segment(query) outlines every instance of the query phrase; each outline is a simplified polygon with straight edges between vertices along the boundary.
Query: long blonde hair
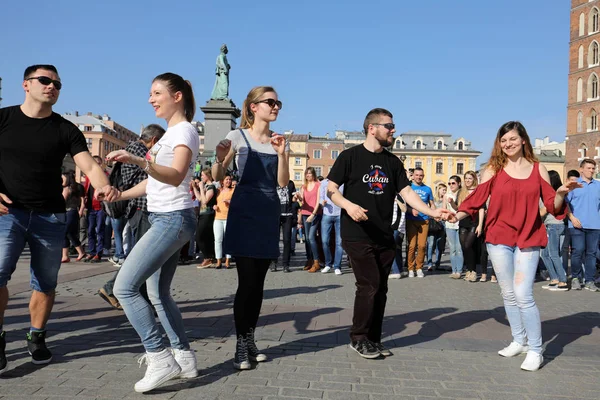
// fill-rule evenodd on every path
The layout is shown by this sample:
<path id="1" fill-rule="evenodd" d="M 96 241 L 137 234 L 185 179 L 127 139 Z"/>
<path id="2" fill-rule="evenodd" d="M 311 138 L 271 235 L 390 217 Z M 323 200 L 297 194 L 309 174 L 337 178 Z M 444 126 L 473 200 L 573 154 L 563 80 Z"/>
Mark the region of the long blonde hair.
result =
<path id="1" fill-rule="evenodd" d="M 443 183 L 439 183 L 436 187 L 435 196 L 434 194 L 435 200 L 435 202 L 439 202 L 444 200 L 443 199 L 440 195 L 440 190 L 441 188 L 445 188 L 447 191 L 447 185 Z"/>
<path id="2" fill-rule="evenodd" d="M 275 88 L 268 86 L 258 86 L 251 89 L 243 103 L 241 121 L 240 128 L 244 129 L 248 129 L 252 127 L 255 121 L 255 116 L 251 109 L 251 105 L 259 101 L 261 97 L 266 93 L 272 92 L 276 93 Z"/>
<path id="3" fill-rule="evenodd" d="M 460 192 L 459 192 L 457 204 L 460 204 L 469 194 L 469 190 L 466 186 L 462 187 Z M 476 188 L 478 185 L 478 180 L 477 175 L 474 171 L 470 170 L 464 174 L 464 179 L 468 175 L 472 176 L 474 183 L 473 188 Z M 463 180 L 466 181 L 466 179 Z"/>

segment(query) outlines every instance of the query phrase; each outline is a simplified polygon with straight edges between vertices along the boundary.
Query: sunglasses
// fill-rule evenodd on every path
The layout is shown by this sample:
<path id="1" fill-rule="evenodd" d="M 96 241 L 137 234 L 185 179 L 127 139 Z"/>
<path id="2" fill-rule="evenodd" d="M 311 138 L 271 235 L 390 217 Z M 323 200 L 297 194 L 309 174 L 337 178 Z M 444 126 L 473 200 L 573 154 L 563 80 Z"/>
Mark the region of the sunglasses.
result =
<path id="1" fill-rule="evenodd" d="M 371 125 L 379 126 L 383 126 L 386 129 L 391 131 L 391 130 L 395 129 L 395 124 L 393 123 L 387 123 L 383 124 L 377 123 L 372 123 Z"/>
<path id="2" fill-rule="evenodd" d="M 448 182 L 448 185 L 455 185 L 458 183 L 456 182 Z"/>
<path id="3" fill-rule="evenodd" d="M 52 80 L 51 78 L 43 76 L 38 76 L 40 77 L 32 77 L 25 79 L 28 80 L 37 79 L 42 85 L 47 86 L 51 84 L 52 83 L 57 90 L 61 90 L 62 86 L 61 82 L 57 80 Z"/>
<path id="4" fill-rule="evenodd" d="M 282 102 L 278 100 L 275 100 L 271 98 L 268 98 L 268 99 L 257 101 L 256 104 L 261 103 L 266 103 L 272 110 L 276 105 L 281 111 L 282 107 Z"/>

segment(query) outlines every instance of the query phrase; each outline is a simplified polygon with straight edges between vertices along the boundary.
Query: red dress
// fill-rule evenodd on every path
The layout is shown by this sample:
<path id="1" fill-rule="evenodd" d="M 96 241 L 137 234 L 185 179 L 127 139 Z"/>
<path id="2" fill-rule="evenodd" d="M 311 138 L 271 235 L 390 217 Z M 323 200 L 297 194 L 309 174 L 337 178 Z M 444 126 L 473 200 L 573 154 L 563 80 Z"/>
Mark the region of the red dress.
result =
<path id="1" fill-rule="evenodd" d="M 547 233 L 539 213 L 539 199 L 541 198 L 548 212 L 563 220 L 567 212 L 564 203 L 560 210 L 555 210 L 554 201 L 556 193 L 549 183 L 542 178 L 539 172 L 539 163 L 534 163 L 533 169 L 529 177 L 525 179 L 512 178 L 502 169 L 488 181 L 478 186 L 459 206 L 459 212 L 464 212 L 474 217 L 490 197 L 485 228 L 486 242 L 497 245 L 501 244 L 522 249 L 539 246 L 544 248 L 547 244 Z"/>

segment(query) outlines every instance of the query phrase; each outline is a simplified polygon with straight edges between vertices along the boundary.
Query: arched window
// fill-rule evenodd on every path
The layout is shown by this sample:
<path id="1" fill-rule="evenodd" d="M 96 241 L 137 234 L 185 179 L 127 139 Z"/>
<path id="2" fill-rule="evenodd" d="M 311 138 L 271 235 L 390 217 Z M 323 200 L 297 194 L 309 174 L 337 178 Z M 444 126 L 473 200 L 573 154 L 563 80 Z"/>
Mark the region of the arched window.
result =
<path id="1" fill-rule="evenodd" d="M 579 36 L 583 36 L 585 33 L 585 15 L 582 13 L 581 12 L 579 19 Z"/>
<path id="2" fill-rule="evenodd" d="M 437 148 L 438 150 L 442 150 L 443 148 L 443 142 L 442 140 L 438 140 L 437 144 Z"/>
<path id="3" fill-rule="evenodd" d="M 396 139 L 395 145 L 395 149 L 401 149 L 402 147 L 402 142 L 399 138 L 397 141 Z"/>
<path id="4" fill-rule="evenodd" d="M 579 160 L 581 160 L 585 158 L 587 158 L 587 147 L 583 142 L 578 149 L 579 155 Z"/>
<path id="5" fill-rule="evenodd" d="M 459 142 L 458 143 L 458 150 L 462 150 L 464 149 L 464 145 L 462 141 L 461 141 Z"/>
<path id="6" fill-rule="evenodd" d="M 416 140 L 415 143 L 415 149 L 421 149 L 422 147 L 422 142 L 420 140 Z"/>
<path id="7" fill-rule="evenodd" d="M 599 97 L 598 84 L 598 78 L 596 74 L 592 73 L 588 81 L 588 100 L 591 100 L 596 99 Z"/>
<path id="8" fill-rule="evenodd" d="M 578 133 L 582 132 L 583 126 L 582 128 L 583 122 L 583 114 L 580 110 L 577 116 L 577 131 Z"/>
<path id="9" fill-rule="evenodd" d="M 600 14 L 600 13 L 598 9 L 599 8 L 593 7 L 590 13 L 589 20 L 588 34 L 590 34 L 595 33 L 599 31 Z"/>
<path id="10" fill-rule="evenodd" d="M 590 115 L 590 120 L 589 129 L 592 131 L 596 131 L 598 130 L 597 119 L 597 114 L 595 110 L 593 109 L 592 108 Z"/>
<path id="11" fill-rule="evenodd" d="M 598 42 L 594 41 L 590 44 L 588 54 L 588 62 L 589 66 L 594 66 L 600 64 L 599 53 L 599 47 Z"/>
<path id="12" fill-rule="evenodd" d="M 584 50 L 583 46 L 580 46 L 578 52 L 578 68 L 583 68 L 584 64 Z"/>
<path id="13" fill-rule="evenodd" d="M 579 102 L 583 101 L 583 82 L 581 78 L 579 78 L 577 82 L 577 102 Z"/>

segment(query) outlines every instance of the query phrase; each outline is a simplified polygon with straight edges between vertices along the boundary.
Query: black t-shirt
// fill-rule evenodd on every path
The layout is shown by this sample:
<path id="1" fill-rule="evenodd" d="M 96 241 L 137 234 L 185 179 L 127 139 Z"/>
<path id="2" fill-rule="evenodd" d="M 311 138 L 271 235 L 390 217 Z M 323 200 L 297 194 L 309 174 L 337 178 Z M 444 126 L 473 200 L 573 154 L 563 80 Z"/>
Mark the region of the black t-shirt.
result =
<path id="1" fill-rule="evenodd" d="M 373 242 L 386 244 L 393 243 L 393 230 L 392 226 L 394 201 L 397 193 L 410 184 L 406 176 L 405 168 L 399 158 L 386 150 L 379 153 L 373 153 L 369 151 L 362 145 L 358 145 L 342 152 L 336 160 L 327 178 L 339 185 L 344 184 L 344 197 L 367 210 L 368 221 L 357 223 L 342 209 L 341 220 L 341 235 L 343 240 L 356 241 L 369 240 Z"/>
<path id="2" fill-rule="evenodd" d="M 54 112 L 50 117 L 39 119 L 29 118 L 21 110 L 19 105 L 0 109 L 0 193 L 6 194 L 13 202 L 12 207 L 24 208 L 39 212 L 54 213 L 65 212 L 65 201 L 62 195 L 62 184 L 61 171 L 63 160 L 67 153 L 73 156 L 88 149 L 84 135 L 74 124 Z"/>

